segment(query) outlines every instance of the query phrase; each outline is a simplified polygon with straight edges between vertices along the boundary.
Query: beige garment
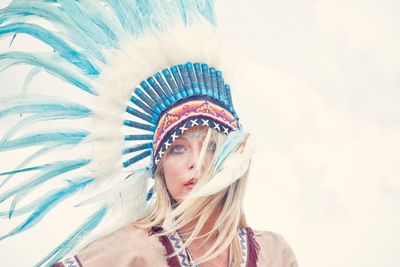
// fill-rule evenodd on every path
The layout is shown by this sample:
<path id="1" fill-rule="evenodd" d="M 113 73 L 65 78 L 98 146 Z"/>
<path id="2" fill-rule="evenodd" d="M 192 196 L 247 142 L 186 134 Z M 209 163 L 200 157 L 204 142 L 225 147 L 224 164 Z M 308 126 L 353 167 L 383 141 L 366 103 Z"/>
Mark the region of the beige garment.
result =
<path id="1" fill-rule="evenodd" d="M 139 229 L 132 225 L 128 225 L 107 236 L 93 242 L 79 252 L 77 256 L 83 267 L 141 267 L 168 267 L 165 256 L 166 251 L 156 235 L 149 236 L 146 230 Z M 260 247 L 257 266 L 274 267 L 298 267 L 296 259 L 290 247 L 284 239 L 276 233 L 264 231 L 254 231 L 255 238 Z"/>

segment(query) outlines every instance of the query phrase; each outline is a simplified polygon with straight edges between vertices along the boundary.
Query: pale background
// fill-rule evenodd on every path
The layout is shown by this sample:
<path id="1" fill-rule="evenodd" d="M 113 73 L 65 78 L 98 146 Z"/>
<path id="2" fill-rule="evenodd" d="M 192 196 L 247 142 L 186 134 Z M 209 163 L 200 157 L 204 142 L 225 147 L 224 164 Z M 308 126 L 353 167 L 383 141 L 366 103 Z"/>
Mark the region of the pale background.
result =
<path id="1" fill-rule="evenodd" d="M 233 85 L 235 106 L 246 129 L 251 132 L 258 145 L 253 162 L 253 169 L 245 205 L 249 224 L 254 228 L 278 232 L 290 243 L 302 267 L 334 267 L 351 266 L 400 267 L 398 256 L 400 249 L 400 137 L 400 51 L 400 2 L 395 0 L 299 1 L 276 1 L 259 0 L 243 1 L 221 0 L 218 4 L 219 22 L 228 47 L 233 56 L 235 69 Z M 73 228 L 75 217 L 70 209 L 50 216 L 50 222 L 19 237 L 0 242 L 0 266 L 30 266 L 39 260 L 49 249 L 59 229 L 66 231 Z M 0 74 L 0 96 L 9 94 L 11 90 L 22 86 L 22 78 L 29 68 L 15 67 Z M 9 40 L 0 40 L 1 52 L 7 49 Z M 0 120 L 0 129 L 4 130 L 11 120 Z M 16 160 L 0 154 L 0 163 Z M 29 39 L 19 45 L 40 46 Z M 0 224 L 1 235 L 7 223 L 3 219 Z M 1 7 L 10 1 L 0 0 Z"/>

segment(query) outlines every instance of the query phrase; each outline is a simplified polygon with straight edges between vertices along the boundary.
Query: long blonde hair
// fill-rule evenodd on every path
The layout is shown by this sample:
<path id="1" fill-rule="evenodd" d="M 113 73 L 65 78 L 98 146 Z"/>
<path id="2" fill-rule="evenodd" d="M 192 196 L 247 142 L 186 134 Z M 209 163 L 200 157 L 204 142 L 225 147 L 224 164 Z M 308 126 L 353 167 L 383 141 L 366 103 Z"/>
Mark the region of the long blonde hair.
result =
<path id="1" fill-rule="evenodd" d="M 210 196 L 197 198 L 184 198 L 181 203 L 176 204 L 170 196 L 168 192 L 163 174 L 163 162 L 168 155 L 168 151 L 159 163 L 155 173 L 155 202 L 149 209 L 145 215 L 134 223 L 138 228 L 150 228 L 154 226 L 158 226 L 162 224 L 165 231 L 164 234 L 169 234 L 178 231 L 191 223 L 196 222 L 195 227 L 192 229 L 184 243 L 183 249 L 189 246 L 194 239 L 205 238 L 205 241 L 215 237 L 213 245 L 205 252 L 203 256 L 196 260 L 200 263 L 214 258 L 223 253 L 227 248 L 231 247 L 232 254 L 234 262 L 234 266 L 239 266 L 241 260 L 242 254 L 237 234 L 238 227 L 247 227 L 243 209 L 243 202 L 249 169 L 242 177 L 222 191 L 216 194 Z M 204 166 L 205 156 L 210 145 L 215 147 L 216 152 L 226 140 L 227 136 L 213 129 L 209 128 L 200 153 L 199 158 L 194 169 L 198 178 L 198 182 L 193 190 L 200 187 L 208 182 L 215 175 L 215 156 L 211 160 L 212 164 L 206 164 L 209 166 Z M 200 235 L 200 232 L 213 212 L 220 209 L 220 213 L 216 221 L 211 230 L 204 234 Z"/>

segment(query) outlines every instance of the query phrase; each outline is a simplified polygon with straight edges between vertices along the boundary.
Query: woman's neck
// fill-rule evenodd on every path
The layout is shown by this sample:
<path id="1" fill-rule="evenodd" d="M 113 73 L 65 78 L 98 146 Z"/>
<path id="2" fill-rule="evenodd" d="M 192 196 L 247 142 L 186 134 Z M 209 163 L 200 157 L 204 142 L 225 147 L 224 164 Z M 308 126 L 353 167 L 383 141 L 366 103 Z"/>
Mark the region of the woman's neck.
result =
<path id="1" fill-rule="evenodd" d="M 198 235 L 196 236 L 204 236 L 210 233 L 214 227 L 215 224 L 221 211 L 222 207 L 217 207 L 211 214 L 204 224 L 202 228 L 200 230 Z M 195 228 L 198 222 L 198 220 L 193 220 L 182 228 L 179 231 L 182 236 L 185 240 L 189 237 Z M 198 241 L 203 242 L 205 238 L 206 237 L 202 238 L 197 238 L 191 242 L 195 243 L 194 242 L 198 243 Z M 213 233 L 211 234 L 215 234 L 217 233 Z"/>

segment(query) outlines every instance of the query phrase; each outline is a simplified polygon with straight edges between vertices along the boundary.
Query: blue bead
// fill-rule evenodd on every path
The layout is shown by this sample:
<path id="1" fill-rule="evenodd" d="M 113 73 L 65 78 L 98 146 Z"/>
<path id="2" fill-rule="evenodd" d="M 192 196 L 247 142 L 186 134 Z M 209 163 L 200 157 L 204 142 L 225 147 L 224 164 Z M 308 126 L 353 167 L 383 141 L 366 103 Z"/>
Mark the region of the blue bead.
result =
<path id="1" fill-rule="evenodd" d="M 177 67 L 175 66 L 171 68 L 172 75 L 173 75 L 177 84 L 179 91 L 182 96 L 182 98 L 187 97 L 187 96 L 186 92 L 184 88 L 183 81 Z"/>
<path id="2" fill-rule="evenodd" d="M 160 85 L 163 90 L 166 94 L 168 99 L 171 103 L 175 101 L 173 95 L 173 94 L 167 84 L 164 80 L 162 75 L 159 73 L 158 72 L 155 76 L 155 77 L 157 81 Z M 172 98 L 172 102 L 171 100 Z"/>
<path id="3" fill-rule="evenodd" d="M 185 91 L 187 96 L 192 96 L 194 93 L 191 82 L 188 71 L 187 70 L 185 66 L 185 65 L 180 64 L 182 65 L 178 65 L 181 76 L 182 76 L 184 88 Z"/>
<path id="4" fill-rule="evenodd" d="M 204 82 L 205 88 L 206 86 L 207 95 L 211 96 L 212 98 L 213 94 L 211 80 L 210 72 L 207 64 L 202 64 L 203 76 Z"/>
<path id="5" fill-rule="evenodd" d="M 138 145 L 124 149 L 123 154 L 127 154 L 135 152 L 146 149 L 151 149 L 152 147 L 152 143 L 150 142 L 151 143 L 146 143 Z"/>
<path id="6" fill-rule="evenodd" d="M 195 63 L 194 66 L 195 71 L 199 86 L 200 86 L 200 92 L 202 95 L 206 95 L 207 93 L 206 88 L 204 83 L 204 79 L 201 70 L 200 65 L 199 63 Z"/>
<path id="7" fill-rule="evenodd" d="M 141 101 L 135 97 L 133 95 L 130 100 L 131 100 L 132 104 L 133 103 L 139 107 L 148 114 L 152 117 L 156 116 L 155 115 L 154 111 L 152 110 L 146 105 Z"/>
<path id="8" fill-rule="evenodd" d="M 146 121 L 154 125 L 154 119 L 151 117 L 143 113 L 136 109 L 129 106 L 128 106 L 126 110 L 126 112 L 137 117 Z"/>
<path id="9" fill-rule="evenodd" d="M 138 97 L 141 100 L 150 108 L 153 110 L 156 110 L 157 108 L 156 103 L 145 94 L 141 89 L 137 88 L 134 91 L 135 93 Z"/>
<path id="10" fill-rule="evenodd" d="M 200 95 L 201 93 L 198 81 L 194 70 L 193 67 L 192 63 L 188 62 L 187 64 L 186 62 L 186 68 L 189 74 L 189 78 L 190 78 L 194 94 L 196 95 Z"/>
<path id="11" fill-rule="evenodd" d="M 171 72 L 167 69 L 166 69 L 162 71 L 162 72 L 169 86 L 172 90 L 174 97 L 175 101 L 180 99 L 182 96 L 179 91 L 178 87 L 172 76 Z"/>
<path id="12" fill-rule="evenodd" d="M 165 93 L 156 82 L 154 78 L 152 77 L 151 77 L 147 79 L 147 80 L 153 90 L 158 94 L 161 99 L 161 103 L 167 103 L 167 106 L 171 104 L 170 103 L 165 101 L 168 99 Z M 165 107 L 165 106 L 161 108 L 164 109 Z"/>
<path id="13" fill-rule="evenodd" d="M 137 122 L 136 121 L 124 120 L 124 125 L 131 127 L 140 129 L 145 130 L 152 132 L 156 131 L 155 130 L 155 127 L 153 125 L 149 125 Z"/>
<path id="14" fill-rule="evenodd" d="M 162 102 L 161 98 L 157 95 L 156 94 L 150 87 L 147 82 L 144 81 L 140 83 L 140 85 L 142 88 L 150 97 L 155 103 L 155 111 L 157 114 L 158 116 L 161 112 L 160 108 L 160 103 Z"/>
<path id="15" fill-rule="evenodd" d="M 219 99 L 219 95 L 217 81 L 216 72 L 214 68 L 210 68 L 211 84 L 212 88 L 212 92 L 213 96 L 215 99 Z"/>
<path id="16" fill-rule="evenodd" d="M 149 140 L 153 140 L 154 136 L 153 135 L 145 134 L 143 135 L 125 135 L 124 138 L 125 141 L 136 141 Z"/>

